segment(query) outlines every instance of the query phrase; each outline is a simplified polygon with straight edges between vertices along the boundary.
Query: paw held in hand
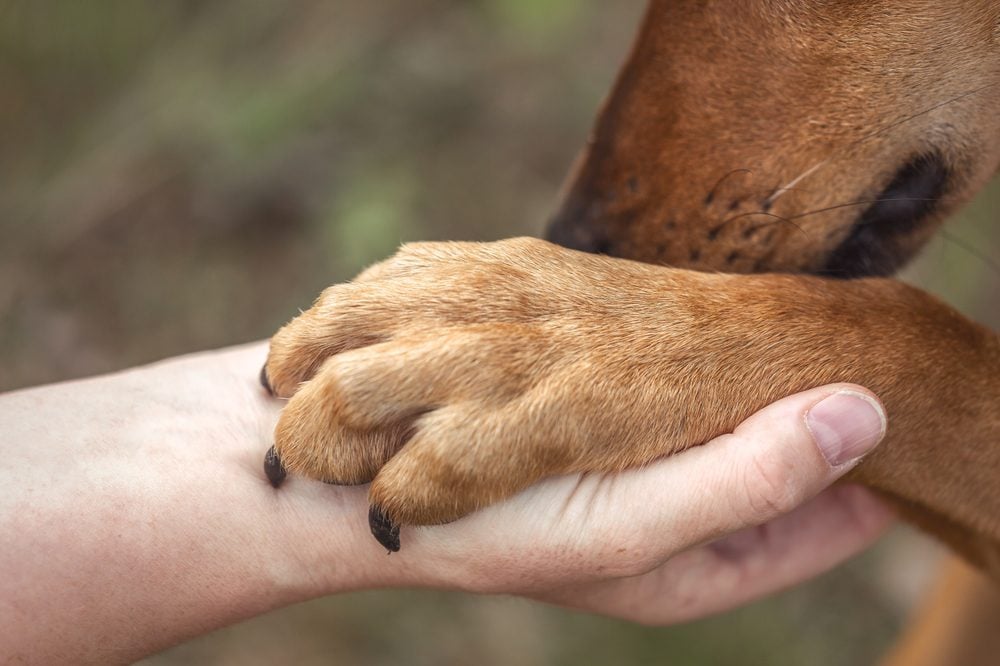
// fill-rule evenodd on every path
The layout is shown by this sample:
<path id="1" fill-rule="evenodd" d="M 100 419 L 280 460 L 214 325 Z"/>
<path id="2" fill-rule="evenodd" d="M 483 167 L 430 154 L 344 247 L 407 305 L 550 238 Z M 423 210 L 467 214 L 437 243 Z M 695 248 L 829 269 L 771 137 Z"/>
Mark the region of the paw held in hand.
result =
<path id="1" fill-rule="evenodd" d="M 532 238 L 492 243 L 427 243 L 404 246 L 394 257 L 369 269 L 351 283 L 327 288 L 313 306 L 274 335 L 263 380 L 288 402 L 276 427 L 272 469 L 339 484 L 371 483 L 369 520 L 373 535 L 391 552 L 399 549 L 399 526 L 447 523 L 510 496 L 544 477 L 577 472 L 612 472 L 638 466 L 728 432 L 748 414 L 797 386 L 771 386 L 766 394 L 746 357 L 789 369 L 773 376 L 793 376 L 795 360 L 775 345 L 750 350 L 744 331 L 771 317 L 766 300 L 754 293 L 737 293 L 729 300 L 728 277 L 668 269 L 571 251 Z"/>

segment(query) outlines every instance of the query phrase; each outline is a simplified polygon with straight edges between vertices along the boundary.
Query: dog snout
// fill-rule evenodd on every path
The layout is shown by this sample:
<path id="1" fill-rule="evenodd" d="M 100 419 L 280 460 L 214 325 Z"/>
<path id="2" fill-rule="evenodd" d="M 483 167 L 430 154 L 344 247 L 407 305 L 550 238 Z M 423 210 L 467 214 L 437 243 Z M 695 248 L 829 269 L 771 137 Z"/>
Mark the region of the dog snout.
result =
<path id="1" fill-rule="evenodd" d="M 600 215 L 594 211 L 594 207 L 578 200 L 571 200 L 552 218 L 545 232 L 545 239 L 560 246 L 594 254 L 611 254 L 612 244 L 606 230 L 600 221 Z"/>
<path id="2" fill-rule="evenodd" d="M 849 278 L 893 275 L 920 247 L 911 239 L 926 236 L 923 231 L 941 221 L 935 214 L 943 197 L 947 194 L 952 174 L 942 157 L 935 152 L 913 156 L 899 168 L 885 189 L 872 200 L 871 204 L 860 216 L 847 236 L 828 257 L 825 266 L 818 272 L 832 277 Z"/>

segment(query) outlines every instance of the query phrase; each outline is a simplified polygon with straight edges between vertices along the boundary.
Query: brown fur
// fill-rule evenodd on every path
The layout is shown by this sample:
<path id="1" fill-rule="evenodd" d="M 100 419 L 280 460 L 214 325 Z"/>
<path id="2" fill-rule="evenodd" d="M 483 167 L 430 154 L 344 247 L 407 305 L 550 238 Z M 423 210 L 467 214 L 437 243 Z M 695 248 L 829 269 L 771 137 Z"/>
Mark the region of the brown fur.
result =
<path id="1" fill-rule="evenodd" d="M 1000 593 L 982 573 L 952 557 L 943 567 L 942 574 L 930 594 L 924 606 L 914 619 L 905 636 L 895 647 L 884 662 L 885 666 L 994 666 L 1000 651 L 1000 634 L 997 630 L 997 620 L 1000 616 Z"/>
<path id="2" fill-rule="evenodd" d="M 955 176 L 930 220 L 892 241 L 897 257 L 910 256 L 931 234 L 941 219 L 989 180 L 1000 160 L 1000 4 L 992 0 L 895 0 L 812 2 L 801 0 L 657 0 L 651 3 L 642 31 L 576 171 L 552 235 L 565 244 L 645 261 L 729 272 L 817 272 L 902 164 L 916 154 L 940 152 Z"/>
<path id="3" fill-rule="evenodd" d="M 582 157 L 548 236 L 564 245 L 642 261 L 587 255 L 536 240 L 412 245 L 345 285 L 329 288 L 311 309 L 274 336 L 267 370 L 277 394 L 291 398 L 276 432 L 276 447 L 291 472 L 340 483 L 371 482 L 371 500 L 396 523 L 442 523 L 508 496 L 544 476 L 576 471 L 611 471 L 638 465 L 729 431 L 748 414 L 791 392 L 835 381 L 858 382 L 876 391 L 888 406 L 889 438 L 852 476 L 889 496 L 907 517 L 936 534 L 996 578 L 1000 569 L 1000 344 L 997 337 L 926 294 L 889 279 L 840 280 L 802 275 L 729 275 L 694 272 L 690 268 L 742 273 L 814 273 L 834 277 L 890 274 L 918 250 L 948 213 L 972 196 L 998 169 L 1000 146 L 1000 4 L 992 0 L 843 0 L 819 3 L 802 0 L 653 0 L 636 44 Z M 931 155 L 930 185 L 902 187 L 906 215 L 892 214 L 891 183 Z"/>

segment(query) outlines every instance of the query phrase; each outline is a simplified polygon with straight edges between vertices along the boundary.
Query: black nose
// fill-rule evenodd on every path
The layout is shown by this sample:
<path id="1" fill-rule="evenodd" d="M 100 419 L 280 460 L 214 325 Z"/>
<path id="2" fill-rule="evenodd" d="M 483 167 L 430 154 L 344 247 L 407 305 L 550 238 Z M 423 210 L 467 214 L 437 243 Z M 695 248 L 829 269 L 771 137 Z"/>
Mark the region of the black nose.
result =
<path id="1" fill-rule="evenodd" d="M 916 249 L 904 241 L 924 225 L 932 222 L 941 197 L 947 194 L 951 172 L 939 153 L 915 155 L 899 169 L 884 190 L 875 198 L 873 203 L 858 219 L 847 238 L 833 251 L 820 273 L 834 277 L 849 278 L 892 275 L 903 266 Z"/>
<path id="2" fill-rule="evenodd" d="M 601 224 L 593 219 L 584 206 L 575 205 L 570 201 L 550 222 L 545 233 L 545 239 L 549 241 L 567 248 L 597 254 L 611 254 L 612 244 Z"/>

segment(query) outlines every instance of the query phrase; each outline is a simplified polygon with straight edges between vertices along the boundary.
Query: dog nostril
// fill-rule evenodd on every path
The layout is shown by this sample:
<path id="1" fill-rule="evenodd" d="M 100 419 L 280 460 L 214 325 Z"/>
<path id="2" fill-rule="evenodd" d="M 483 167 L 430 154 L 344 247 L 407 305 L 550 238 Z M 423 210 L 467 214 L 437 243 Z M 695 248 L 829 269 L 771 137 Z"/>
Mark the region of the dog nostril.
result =
<path id="1" fill-rule="evenodd" d="M 861 216 L 846 239 L 832 252 L 820 273 L 834 277 L 851 278 L 869 276 L 889 276 L 899 269 L 917 248 L 898 242 L 916 231 L 926 222 L 937 207 L 940 199 L 946 193 L 951 173 L 940 155 L 933 153 L 917 155 L 899 169 L 887 187 L 875 198 L 874 202 Z"/>
<path id="2" fill-rule="evenodd" d="M 600 229 L 596 228 L 590 223 L 574 216 L 560 214 L 549 225 L 545 234 L 545 239 L 551 242 L 567 248 L 597 254 L 610 254 L 612 247 L 610 240 Z"/>
<path id="3" fill-rule="evenodd" d="M 945 191 L 950 174 L 941 157 L 936 154 L 916 156 L 900 169 L 886 188 L 862 217 L 862 221 L 870 225 L 876 225 L 896 233 L 906 233 L 914 230 L 927 215 L 934 210 Z"/>

